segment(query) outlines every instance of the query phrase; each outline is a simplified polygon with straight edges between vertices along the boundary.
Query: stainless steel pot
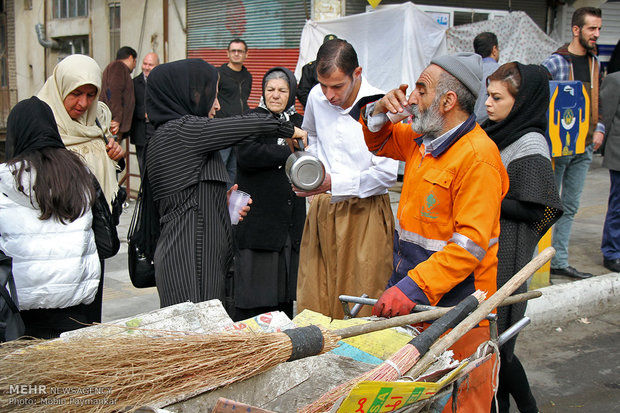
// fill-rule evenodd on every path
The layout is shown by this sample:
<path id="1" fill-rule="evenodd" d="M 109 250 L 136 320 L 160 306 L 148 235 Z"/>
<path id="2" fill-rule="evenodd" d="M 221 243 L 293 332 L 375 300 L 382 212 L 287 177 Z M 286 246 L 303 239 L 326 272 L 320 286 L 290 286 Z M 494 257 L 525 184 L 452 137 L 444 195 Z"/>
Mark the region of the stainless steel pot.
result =
<path id="1" fill-rule="evenodd" d="M 304 151 L 302 140 L 298 139 L 299 145 L 301 150 L 293 152 L 287 159 L 285 166 L 285 170 L 288 177 L 295 187 L 308 191 L 318 188 L 323 182 L 325 178 L 325 168 L 321 161 L 316 157 Z"/>

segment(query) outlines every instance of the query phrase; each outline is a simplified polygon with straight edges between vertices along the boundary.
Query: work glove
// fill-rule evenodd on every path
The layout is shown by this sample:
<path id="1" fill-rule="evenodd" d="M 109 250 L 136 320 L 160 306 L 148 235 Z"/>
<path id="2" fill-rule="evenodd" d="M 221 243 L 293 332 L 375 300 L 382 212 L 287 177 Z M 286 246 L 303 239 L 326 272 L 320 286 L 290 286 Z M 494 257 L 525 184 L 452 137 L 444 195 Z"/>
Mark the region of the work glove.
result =
<path id="1" fill-rule="evenodd" d="M 416 305 L 416 303 L 406 296 L 399 287 L 395 285 L 387 289 L 380 297 L 377 302 L 373 307 L 371 315 L 383 317 L 394 317 L 394 316 L 410 314 L 413 309 Z"/>

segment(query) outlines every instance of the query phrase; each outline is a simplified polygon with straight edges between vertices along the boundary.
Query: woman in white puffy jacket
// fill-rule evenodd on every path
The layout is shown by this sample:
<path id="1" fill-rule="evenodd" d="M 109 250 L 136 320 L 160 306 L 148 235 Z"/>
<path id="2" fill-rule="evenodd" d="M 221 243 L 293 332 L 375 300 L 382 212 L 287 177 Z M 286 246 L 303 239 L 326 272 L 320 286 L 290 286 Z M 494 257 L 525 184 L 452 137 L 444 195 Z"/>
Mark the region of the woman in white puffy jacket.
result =
<path id="1" fill-rule="evenodd" d="M 92 308 L 97 295 L 103 292 L 99 287 L 101 267 L 93 230 L 93 207 L 96 197 L 96 182 L 79 156 L 66 149 L 59 135 L 54 116 L 49 106 L 37 98 L 33 97 L 17 104 L 8 117 L 7 140 L 13 147 L 13 158 L 0 166 L 0 250 L 11 257 L 20 311 L 26 327 L 26 335 L 43 338 L 55 337 L 64 331 L 72 330 L 95 321 L 92 316 L 101 310 Z"/>

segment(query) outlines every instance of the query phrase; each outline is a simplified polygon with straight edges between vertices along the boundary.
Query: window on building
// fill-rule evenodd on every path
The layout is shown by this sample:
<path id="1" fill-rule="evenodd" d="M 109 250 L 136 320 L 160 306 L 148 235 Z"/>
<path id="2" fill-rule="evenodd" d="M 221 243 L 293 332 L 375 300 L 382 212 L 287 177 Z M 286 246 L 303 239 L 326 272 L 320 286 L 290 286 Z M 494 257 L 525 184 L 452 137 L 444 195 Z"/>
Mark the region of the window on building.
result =
<path id="1" fill-rule="evenodd" d="M 454 25 L 456 26 L 460 25 L 469 24 L 481 21 L 489 20 L 489 13 L 482 13 L 473 11 L 469 12 L 454 11 Z"/>
<path id="2" fill-rule="evenodd" d="M 80 17 L 84 17 L 88 16 L 88 0 L 52 0 L 52 17 L 55 19 L 69 18 Z"/>
<path id="3" fill-rule="evenodd" d="M 110 60 L 112 61 L 116 59 L 116 52 L 120 47 L 120 30 L 121 26 L 120 17 L 120 2 L 109 2 L 109 23 L 110 45 Z"/>
<path id="4" fill-rule="evenodd" d="M 89 40 L 88 36 L 75 36 L 73 37 L 66 37 L 57 39 L 61 46 L 60 54 L 64 55 L 79 54 L 89 55 Z"/>

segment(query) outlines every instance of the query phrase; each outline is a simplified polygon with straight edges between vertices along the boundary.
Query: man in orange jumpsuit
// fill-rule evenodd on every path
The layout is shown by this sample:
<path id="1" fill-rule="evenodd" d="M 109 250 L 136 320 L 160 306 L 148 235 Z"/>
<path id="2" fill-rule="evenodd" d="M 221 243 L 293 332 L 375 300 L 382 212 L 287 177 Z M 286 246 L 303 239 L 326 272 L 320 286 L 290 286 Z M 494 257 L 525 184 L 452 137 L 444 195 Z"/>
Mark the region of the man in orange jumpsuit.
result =
<path id="1" fill-rule="evenodd" d="M 412 93 L 406 98 L 407 84 L 391 91 L 378 101 L 363 108 L 361 112 L 366 144 L 375 154 L 407 162 L 398 212 L 394 246 L 394 269 L 386 289 L 373 309 L 373 314 L 386 317 L 410 313 L 417 303 L 444 306 L 454 305 L 477 289 L 485 291 L 490 295 L 496 292 L 497 252 L 498 247 L 500 204 L 508 189 L 509 181 L 497 147 L 475 121 L 473 110 L 480 87 L 482 69 L 480 56 L 468 52 L 434 58 L 420 76 Z M 474 370 L 461 385 L 457 402 L 459 412 L 490 412 L 492 396 L 492 363 L 487 362 Z M 484 321 L 454 345 L 455 358 L 462 359 L 471 356 L 478 346 L 489 339 L 488 322 Z M 386 113 L 399 114 L 408 104 L 413 115 L 412 125 L 388 122 Z M 449 402 L 445 411 L 452 411 Z"/>

